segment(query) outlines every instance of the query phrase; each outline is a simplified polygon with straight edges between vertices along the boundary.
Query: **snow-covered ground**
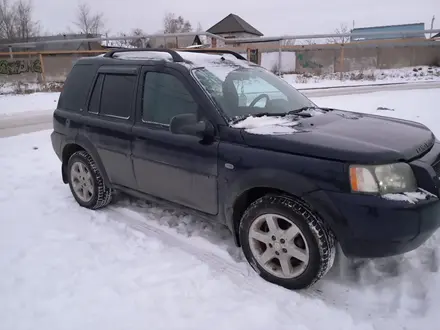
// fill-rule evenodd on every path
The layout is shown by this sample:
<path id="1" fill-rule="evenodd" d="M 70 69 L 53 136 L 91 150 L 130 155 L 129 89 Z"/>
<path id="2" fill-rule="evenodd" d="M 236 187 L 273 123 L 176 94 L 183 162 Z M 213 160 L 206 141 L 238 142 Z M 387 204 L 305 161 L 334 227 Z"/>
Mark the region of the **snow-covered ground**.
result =
<path id="1" fill-rule="evenodd" d="M 346 86 L 367 85 L 375 85 L 395 83 L 402 83 L 440 81 L 440 67 L 420 66 L 416 67 L 409 67 L 397 69 L 374 69 L 359 71 L 344 72 L 341 79 L 341 73 L 334 73 L 317 76 L 313 76 L 309 74 L 298 74 L 284 75 L 284 79 L 299 89 L 330 87 Z"/>
<path id="2" fill-rule="evenodd" d="M 59 93 L 32 93 L 34 94 L 16 95 L 0 95 L 0 116 L 10 115 L 24 112 L 33 111 L 39 111 L 48 110 L 52 111 L 56 108 L 59 96 Z"/>
<path id="3" fill-rule="evenodd" d="M 299 74 L 287 74 L 282 77 L 297 89 L 307 89 L 333 87 L 373 85 L 396 83 L 427 82 L 440 81 L 440 67 L 435 67 L 421 66 L 419 67 L 411 67 L 399 69 L 355 71 L 344 73 L 342 81 L 339 73 L 320 75 L 322 76 L 315 76 Z M 34 84 L 21 84 L 21 90 L 26 90 L 27 94 L 17 95 L 15 93 L 18 87 L 12 83 L 4 83 L 0 88 L 0 116 L 32 111 L 47 110 L 52 111 L 56 106 L 60 92 L 41 92 L 41 90 L 58 90 L 62 84 L 54 83 L 50 86 Z M 262 89 L 266 92 L 267 85 Z"/>
<path id="4" fill-rule="evenodd" d="M 366 262 L 341 277 L 336 267 L 310 290 L 291 292 L 265 282 L 250 269 L 226 228 L 175 211 L 121 196 L 106 210 L 92 211 L 81 208 L 76 204 L 67 186 L 61 183 L 59 162 L 52 149 L 48 131 L 0 139 L 0 208 L 2 212 L 0 219 L 0 329 L 57 329 L 61 330 L 124 329 L 273 329 L 318 330 L 327 329 L 398 330 L 435 329 L 440 320 L 438 311 L 440 307 L 440 232 L 420 248 L 403 256 Z M 436 110 L 439 93 L 440 89 L 378 93 L 312 99 L 319 105 L 375 113 L 422 121 L 440 137 L 439 115 Z M 391 108 L 395 111 L 376 110 L 378 106 Z"/>

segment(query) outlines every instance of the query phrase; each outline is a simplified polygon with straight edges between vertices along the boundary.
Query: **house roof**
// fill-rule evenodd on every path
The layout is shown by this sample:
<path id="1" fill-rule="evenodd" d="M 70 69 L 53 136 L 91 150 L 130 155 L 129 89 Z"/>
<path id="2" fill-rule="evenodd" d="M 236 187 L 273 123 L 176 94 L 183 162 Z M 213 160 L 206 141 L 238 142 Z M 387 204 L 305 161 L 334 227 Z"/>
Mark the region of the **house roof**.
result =
<path id="1" fill-rule="evenodd" d="M 433 38 L 440 38 L 440 33 L 437 34 L 432 37 Z"/>
<path id="2" fill-rule="evenodd" d="M 421 31 L 425 30 L 425 23 L 414 23 L 412 24 L 404 24 L 396 25 L 378 26 L 370 27 L 356 28 L 351 31 L 351 40 L 367 40 L 390 39 L 413 38 L 425 38 L 423 31 L 417 34 L 403 35 L 399 33 L 404 31 L 413 32 Z M 357 34 L 366 32 L 383 32 L 386 33 L 382 35 L 368 36 L 355 36 Z"/>
<path id="3" fill-rule="evenodd" d="M 207 30 L 207 32 L 214 34 L 235 33 L 240 32 L 244 32 L 258 36 L 263 36 L 263 34 L 241 18 L 237 15 L 231 13 L 223 19 L 217 23 Z"/>

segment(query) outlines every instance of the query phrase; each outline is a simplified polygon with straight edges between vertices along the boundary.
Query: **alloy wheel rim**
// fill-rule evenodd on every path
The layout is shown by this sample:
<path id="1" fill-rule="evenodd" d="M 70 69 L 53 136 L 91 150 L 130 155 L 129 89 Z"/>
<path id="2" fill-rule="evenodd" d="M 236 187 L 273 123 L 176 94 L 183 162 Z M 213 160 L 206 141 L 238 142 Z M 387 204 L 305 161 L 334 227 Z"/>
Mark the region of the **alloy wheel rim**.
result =
<path id="1" fill-rule="evenodd" d="M 265 271 L 279 278 L 286 279 L 291 279 L 300 276 L 307 268 L 309 261 L 309 249 L 304 235 L 294 222 L 283 216 L 275 214 L 263 214 L 256 219 L 252 224 L 249 231 L 249 240 L 251 252 L 258 263 Z"/>
<path id="2" fill-rule="evenodd" d="M 89 202 L 93 198 L 94 194 L 94 184 L 91 173 L 88 167 L 84 163 L 77 161 L 72 165 L 71 170 L 71 180 L 73 189 L 76 195 L 81 201 L 85 202 Z"/>

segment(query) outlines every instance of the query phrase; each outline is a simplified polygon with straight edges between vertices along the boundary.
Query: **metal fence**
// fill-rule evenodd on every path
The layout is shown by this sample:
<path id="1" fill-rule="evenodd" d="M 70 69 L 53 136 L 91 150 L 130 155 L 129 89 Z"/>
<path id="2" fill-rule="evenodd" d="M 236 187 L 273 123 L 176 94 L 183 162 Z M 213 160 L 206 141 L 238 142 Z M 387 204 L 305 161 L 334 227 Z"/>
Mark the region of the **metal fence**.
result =
<path id="1" fill-rule="evenodd" d="M 433 65 L 440 60 L 440 41 L 432 39 L 418 39 L 414 38 L 395 40 L 360 41 L 338 44 L 283 45 L 284 40 L 318 39 L 336 37 L 348 37 L 351 33 L 339 34 L 322 34 L 228 39 L 205 32 L 195 33 L 157 34 L 138 36 L 110 37 L 64 40 L 37 41 L 29 43 L 15 43 L 2 46 L 8 51 L 0 52 L 0 77 L 6 78 L 10 81 L 18 80 L 46 82 L 51 81 L 62 81 L 70 70 L 74 62 L 79 58 L 85 56 L 93 56 L 104 53 L 108 49 L 71 51 L 32 51 L 38 44 L 45 44 L 89 42 L 100 42 L 120 40 L 142 40 L 141 45 L 145 45 L 149 38 L 167 38 L 202 35 L 222 41 L 225 48 L 231 49 L 246 55 L 248 59 L 252 58 L 252 54 L 257 53 L 256 62 L 279 74 L 289 72 L 318 74 L 329 73 L 341 73 L 355 70 L 396 68 L 404 66 Z M 383 35 L 383 32 L 366 32 L 355 36 L 374 36 Z M 402 31 L 401 34 L 406 36 L 421 33 L 415 32 Z M 431 34 L 440 32 L 439 30 L 425 30 L 424 33 Z M 28 49 L 29 51 L 15 52 L 14 48 Z"/>

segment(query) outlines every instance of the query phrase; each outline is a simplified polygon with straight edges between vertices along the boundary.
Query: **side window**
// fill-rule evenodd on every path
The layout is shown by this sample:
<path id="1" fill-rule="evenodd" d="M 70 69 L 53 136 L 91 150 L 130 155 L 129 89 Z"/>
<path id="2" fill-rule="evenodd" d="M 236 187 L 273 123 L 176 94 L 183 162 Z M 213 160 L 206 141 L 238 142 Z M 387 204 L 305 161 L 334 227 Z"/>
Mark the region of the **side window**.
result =
<path id="1" fill-rule="evenodd" d="M 106 74 L 103 83 L 100 110 L 100 114 L 127 119 L 131 116 L 132 106 L 134 99 L 134 92 L 136 85 L 136 75 L 110 74 Z"/>
<path id="2" fill-rule="evenodd" d="M 148 72 L 145 77 L 143 100 L 143 108 L 142 117 L 143 121 L 151 122 L 169 125 L 172 118 L 177 115 L 190 113 L 197 114 L 198 105 L 182 82 L 176 77 L 170 74 L 155 72 Z"/>
<path id="3" fill-rule="evenodd" d="M 84 65 L 74 65 L 65 82 L 63 90 L 61 94 L 58 106 L 63 109 L 77 111 L 83 110 L 86 105 L 87 97 L 96 72 L 96 68 L 91 65 L 82 64 Z"/>
<path id="4" fill-rule="evenodd" d="M 99 113 L 99 106 L 102 89 L 103 82 L 104 78 L 104 74 L 99 74 L 97 79 L 89 102 L 88 111 L 95 114 Z"/>

